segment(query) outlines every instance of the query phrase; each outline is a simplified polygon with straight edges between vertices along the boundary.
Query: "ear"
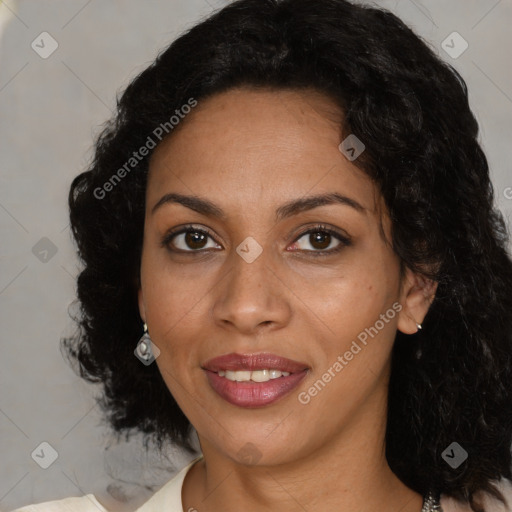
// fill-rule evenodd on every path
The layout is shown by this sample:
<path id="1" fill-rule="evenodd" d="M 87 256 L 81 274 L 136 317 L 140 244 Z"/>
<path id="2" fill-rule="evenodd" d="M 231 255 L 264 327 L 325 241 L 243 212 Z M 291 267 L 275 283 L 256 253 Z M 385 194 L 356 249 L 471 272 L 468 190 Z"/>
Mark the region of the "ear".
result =
<path id="1" fill-rule="evenodd" d="M 139 311 L 141 318 L 145 323 L 146 321 L 146 314 L 144 300 L 143 296 L 142 289 L 143 288 L 139 287 L 138 292 L 138 303 Z"/>
<path id="2" fill-rule="evenodd" d="M 416 323 L 421 324 L 425 317 L 431 304 L 434 299 L 438 283 L 414 272 L 407 267 L 403 282 L 400 297 L 400 303 L 403 309 L 399 312 L 397 328 L 405 334 L 415 334 L 418 330 Z"/>

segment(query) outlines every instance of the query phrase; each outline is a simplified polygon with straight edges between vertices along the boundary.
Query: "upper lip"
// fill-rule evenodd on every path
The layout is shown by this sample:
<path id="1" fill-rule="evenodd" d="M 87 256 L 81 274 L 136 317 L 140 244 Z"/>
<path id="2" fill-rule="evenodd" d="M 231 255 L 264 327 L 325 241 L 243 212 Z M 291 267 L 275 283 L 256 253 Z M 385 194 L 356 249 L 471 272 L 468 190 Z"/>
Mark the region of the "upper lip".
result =
<path id="1" fill-rule="evenodd" d="M 291 373 L 295 373 L 300 372 L 308 368 L 307 364 L 296 361 L 273 354 L 269 353 L 245 354 L 230 353 L 210 359 L 203 366 L 203 368 L 214 372 L 221 370 L 240 371 L 249 371 L 265 369 L 274 369 Z"/>

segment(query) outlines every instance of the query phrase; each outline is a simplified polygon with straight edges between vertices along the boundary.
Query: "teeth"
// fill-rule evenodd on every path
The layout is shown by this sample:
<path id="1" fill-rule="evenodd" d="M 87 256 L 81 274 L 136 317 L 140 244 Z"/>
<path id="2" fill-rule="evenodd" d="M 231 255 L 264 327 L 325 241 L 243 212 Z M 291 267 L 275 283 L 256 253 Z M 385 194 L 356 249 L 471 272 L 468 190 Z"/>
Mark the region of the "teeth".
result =
<path id="1" fill-rule="evenodd" d="M 249 371 L 226 371 L 225 373 L 225 377 L 233 381 L 249 381 L 251 378 L 251 372 Z"/>
<path id="2" fill-rule="evenodd" d="M 261 369 L 263 370 L 247 371 L 243 371 L 219 370 L 218 375 L 232 381 L 247 381 L 251 380 L 255 382 L 264 382 L 281 377 L 281 376 L 286 377 L 290 375 L 290 372 L 284 372 L 274 369 Z"/>
<path id="3" fill-rule="evenodd" d="M 251 373 L 251 380 L 255 381 L 256 382 L 265 382 L 270 380 L 270 371 L 268 370 L 256 370 Z"/>

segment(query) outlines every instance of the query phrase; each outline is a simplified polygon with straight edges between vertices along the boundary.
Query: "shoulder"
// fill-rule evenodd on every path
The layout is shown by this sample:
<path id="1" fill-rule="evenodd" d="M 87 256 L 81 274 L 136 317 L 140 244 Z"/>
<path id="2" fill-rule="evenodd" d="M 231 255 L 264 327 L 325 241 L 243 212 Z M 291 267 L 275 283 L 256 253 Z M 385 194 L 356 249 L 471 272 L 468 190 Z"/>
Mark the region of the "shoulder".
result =
<path id="1" fill-rule="evenodd" d="M 181 490 L 186 475 L 190 468 L 204 456 L 200 455 L 182 469 L 170 480 L 157 491 L 140 507 L 134 512 L 160 512 L 164 510 L 167 512 L 182 512 Z M 88 494 L 81 497 L 71 497 L 58 500 L 23 506 L 12 511 L 13 512 L 112 512 L 99 502 L 94 494 Z"/>
<path id="2" fill-rule="evenodd" d="M 41 503 L 24 506 L 11 512 L 109 512 L 97 499 L 93 494 L 88 494 L 81 497 L 71 497 L 53 501 L 49 501 Z"/>

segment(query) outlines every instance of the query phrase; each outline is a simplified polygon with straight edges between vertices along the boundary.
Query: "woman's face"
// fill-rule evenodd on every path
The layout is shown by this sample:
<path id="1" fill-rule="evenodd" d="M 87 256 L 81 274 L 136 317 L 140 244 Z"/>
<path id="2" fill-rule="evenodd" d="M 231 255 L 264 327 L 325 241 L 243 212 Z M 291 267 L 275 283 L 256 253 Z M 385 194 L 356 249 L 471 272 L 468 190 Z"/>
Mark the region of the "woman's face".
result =
<path id="1" fill-rule="evenodd" d="M 373 182 L 339 151 L 341 113 L 330 99 L 312 91 L 260 91 L 240 87 L 201 101 L 169 138 L 160 144 L 152 155 L 148 180 L 139 308 L 154 343 L 160 350 L 156 363 L 172 395 L 196 429 L 202 444 L 232 459 L 252 463 L 280 463 L 297 459 L 332 445 L 343 434 L 366 428 L 371 436 L 385 420 L 385 400 L 391 350 L 397 328 L 407 333 L 416 333 L 415 321 L 421 322 L 428 306 L 421 288 L 409 272 L 401 288 L 398 259 L 390 247 L 390 224 L 382 198 Z M 230 354 L 251 355 L 274 354 L 267 359 L 223 361 L 210 363 L 211 359 Z M 192 197 L 196 202 L 180 201 L 178 196 L 155 207 L 166 193 Z M 291 371 L 289 376 L 256 371 L 286 368 Z M 163 240 L 170 231 L 178 232 L 191 225 L 190 231 Z M 222 376 L 222 370 L 244 370 L 239 374 Z M 308 198 L 331 195 L 331 200 L 312 201 Z M 288 367 L 274 355 L 298 363 Z M 233 382 L 227 377 L 252 380 Z"/>

